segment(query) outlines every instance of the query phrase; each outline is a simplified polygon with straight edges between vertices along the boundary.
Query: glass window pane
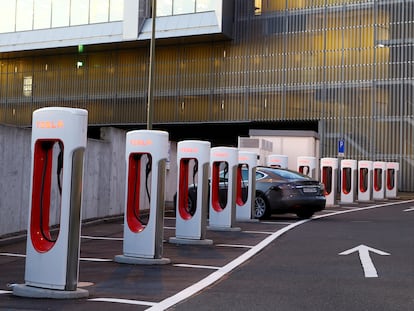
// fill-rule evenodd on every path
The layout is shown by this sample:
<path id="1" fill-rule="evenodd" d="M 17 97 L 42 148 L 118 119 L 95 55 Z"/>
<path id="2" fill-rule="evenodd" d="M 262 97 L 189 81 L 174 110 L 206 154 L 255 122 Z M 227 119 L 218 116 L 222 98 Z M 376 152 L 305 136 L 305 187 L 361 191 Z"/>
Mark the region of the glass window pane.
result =
<path id="1" fill-rule="evenodd" d="M 15 29 L 15 15 L 16 5 L 15 1 L 7 0 L 0 0 L 0 7 L 2 8 L 0 11 L 0 33 L 9 32 L 13 32 Z"/>
<path id="2" fill-rule="evenodd" d="M 172 0 L 158 0 L 157 3 L 157 16 L 168 16 L 172 15 Z"/>
<path id="3" fill-rule="evenodd" d="M 51 26 L 51 0 L 35 0 L 34 5 L 34 19 L 33 28 L 35 29 L 39 29 L 50 28 Z"/>
<path id="4" fill-rule="evenodd" d="M 196 12 L 199 12 L 212 11 L 216 9 L 215 4 L 215 2 L 210 0 L 196 0 Z M 258 0 L 256 0 L 257 3 Z"/>
<path id="5" fill-rule="evenodd" d="M 110 19 L 108 17 L 109 11 L 109 0 L 90 0 L 90 23 L 95 23 L 106 22 Z"/>
<path id="6" fill-rule="evenodd" d="M 119 21 L 123 20 L 123 0 L 110 0 L 110 21 Z"/>
<path id="7" fill-rule="evenodd" d="M 16 31 L 32 30 L 33 24 L 33 0 L 17 0 L 16 13 Z"/>
<path id="8" fill-rule="evenodd" d="M 58 27 L 69 26 L 70 1 L 71 0 L 52 0 L 52 27 Z"/>
<path id="9" fill-rule="evenodd" d="M 173 9 L 173 15 L 182 14 L 194 13 L 195 11 L 195 0 L 183 0 L 179 1 L 175 0 L 174 2 Z"/>
<path id="10" fill-rule="evenodd" d="M 89 2 L 84 0 L 71 0 L 71 7 L 70 24 L 73 25 L 83 25 L 88 24 L 89 10 Z"/>

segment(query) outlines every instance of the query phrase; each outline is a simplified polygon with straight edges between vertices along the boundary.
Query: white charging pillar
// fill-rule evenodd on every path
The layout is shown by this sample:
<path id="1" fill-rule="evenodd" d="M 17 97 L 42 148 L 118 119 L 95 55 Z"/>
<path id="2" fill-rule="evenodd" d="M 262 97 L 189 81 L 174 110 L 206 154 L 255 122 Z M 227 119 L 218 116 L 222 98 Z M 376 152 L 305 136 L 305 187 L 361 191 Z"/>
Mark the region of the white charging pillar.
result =
<path id="1" fill-rule="evenodd" d="M 373 161 L 373 199 L 376 200 L 383 200 L 385 197 L 386 167 L 386 162 L 379 161 L 375 161 L 374 163 Z"/>
<path id="2" fill-rule="evenodd" d="M 398 176 L 400 167 L 398 162 L 387 162 L 386 165 L 386 190 L 385 194 L 386 198 L 394 199 L 398 197 Z"/>
<path id="3" fill-rule="evenodd" d="M 243 151 L 239 151 L 239 162 L 237 170 L 236 191 L 236 220 L 245 221 L 252 220 L 252 209 L 254 206 L 255 195 L 256 189 L 256 177 L 257 157 L 257 153 L 253 152 Z M 244 172 L 247 176 L 243 174 Z"/>
<path id="4" fill-rule="evenodd" d="M 165 264 L 170 263 L 170 259 L 162 257 L 163 253 L 163 240 L 164 206 L 166 163 L 168 156 L 168 141 L 169 137 L 167 132 L 152 130 L 134 130 L 126 133 L 126 181 L 123 254 L 115 256 L 115 261 L 119 263 L 134 264 Z M 145 208 L 149 214 L 148 220 L 146 222 L 143 212 Z"/>
<path id="5" fill-rule="evenodd" d="M 316 158 L 314 157 L 304 156 L 300 156 L 298 157 L 297 158 L 297 171 L 312 178 L 317 178 L 316 171 Z"/>
<path id="6" fill-rule="evenodd" d="M 349 159 L 342 159 L 341 162 L 341 193 L 340 197 L 341 199 L 341 203 L 354 203 L 356 199 L 357 190 L 357 161 Z"/>
<path id="7" fill-rule="evenodd" d="M 337 190 L 338 166 L 338 158 L 322 158 L 320 163 L 321 171 L 321 181 L 324 185 L 325 189 L 326 205 L 328 207 L 337 206 L 336 194 Z"/>
<path id="8" fill-rule="evenodd" d="M 210 142 L 193 140 L 177 142 L 177 163 L 178 169 L 176 213 L 176 236 L 169 239 L 169 243 L 180 244 L 212 245 L 213 241 L 205 238 L 207 222 L 208 202 L 208 183 L 210 164 Z"/>
<path id="9" fill-rule="evenodd" d="M 87 139 L 87 122 L 88 114 L 86 110 L 69 108 L 49 107 L 36 110 L 33 114 L 31 149 L 32 153 L 31 168 L 31 181 L 30 210 L 26 251 L 25 285 L 16 285 L 13 289 L 13 293 L 18 296 L 44 298 L 55 298 L 62 299 L 88 297 L 88 291 L 77 288 L 78 282 L 80 239 L 80 226 L 82 195 L 83 163 Z M 59 215 L 59 228 L 56 234 L 50 227 L 52 213 Z"/>
<path id="10" fill-rule="evenodd" d="M 211 171 L 209 219 L 209 230 L 226 231 L 240 231 L 241 229 L 237 227 L 234 227 L 235 220 L 236 196 L 236 181 L 238 162 L 238 149 L 233 147 L 215 147 L 211 149 L 210 163 Z"/>
<path id="11" fill-rule="evenodd" d="M 272 154 L 267 156 L 267 166 L 274 167 L 278 167 L 287 169 L 288 167 L 288 156 L 284 155 L 280 155 Z"/>
<path id="12" fill-rule="evenodd" d="M 358 161 L 358 201 L 363 202 L 368 202 L 372 201 L 372 189 L 373 167 L 373 163 L 374 162 L 370 161 L 360 160 L 362 161 Z"/>

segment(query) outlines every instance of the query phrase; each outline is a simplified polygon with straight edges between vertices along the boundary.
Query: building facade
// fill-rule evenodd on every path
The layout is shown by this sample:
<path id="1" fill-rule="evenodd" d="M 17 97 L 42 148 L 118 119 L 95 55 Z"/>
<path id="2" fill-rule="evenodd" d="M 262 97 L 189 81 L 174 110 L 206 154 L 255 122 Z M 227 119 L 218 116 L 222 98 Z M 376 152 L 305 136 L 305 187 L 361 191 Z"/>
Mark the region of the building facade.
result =
<path id="1" fill-rule="evenodd" d="M 338 153 L 338 140 L 345 141 L 345 157 L 358 160 L 395 161 L 400 163 L 400 190 L 414 192 L 414 0 L 157 0 L 154 98 L 153 107 L 153 127 L 165 129 L 178 139 L 205 138 L 213 141 L 228 137 L 229 143 L 237 141 L 237 135 L 245 135 L 250 128 L 316 130 L 320 137 L 320 156 L 336 157 Z M 151 1 L 104 0 L 105 6 L 96 6 L 97 0 L 82 1 L 62 0 L 63 6 L 53 7 L 53 0 L 0 0 L 0 4 L 9 10 L 0 12 L 0 123 L 30 127 L 32 110 L 46 106 L 62 106 L 81 107 L 89 110 L 89 125 L 98 127 L 108 125 L 134 128 L 145 127 L 147 114 L 149 47 L 151 32 Z M 222 129 L 221 134 L 213 133 L 215 128 Z M 23 8 L 33 7 L 29 15 Z"/>

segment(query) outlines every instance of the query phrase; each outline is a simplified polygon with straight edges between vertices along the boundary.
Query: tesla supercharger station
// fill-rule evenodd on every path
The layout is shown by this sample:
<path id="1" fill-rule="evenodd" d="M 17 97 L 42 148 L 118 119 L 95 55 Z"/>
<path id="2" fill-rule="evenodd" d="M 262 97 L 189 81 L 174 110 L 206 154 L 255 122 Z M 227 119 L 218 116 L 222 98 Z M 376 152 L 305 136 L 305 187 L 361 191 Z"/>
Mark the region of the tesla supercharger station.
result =
<path id="1" fill-rule="evenodd" d="M 341 203 L 354 203 L 356 199 L 357 189 L 357 161 L 349 159 L 343 159 L 340 166 L 341 168 L 341 183 L 340 190 L 341 188 L 341 193 L 340 197 Z"/>
<path id="2" fill-rule="evenodd" d="M 177 143 L 177 158 L 178 174 L 177 187 L 176 210 L 176 236 L 169 239 L 169 243 L 182 244 L 211 245 L 213 241 L 205 238 L 206 234 L 208 205 L 208 182 L 210 166 L 210 142 L 191 140 L 183 141 Z"/>
<path id="3" fill-rule="evenodd" d="M 386 198 L 394 199 L 397 198 L 398 194 L 398 183 L 399 163 L 397 162 L 387 162 L 386 165 L 386 183 L 385 194 Z"/>
<path id="4" fill-rule="evenodd" d="M 238 162 L 238 149 L 233 147 L 215 147 L 211 149 L 210 158 L 211 180 L 210 184 L 209 213 L 209 230 L 226 231 L 240 231 L 241 229 L 237 227 L 234 227 L 235 220 L 236 198 L 236 181 Z"/>
<path id="5" fill-rule="evenodd" d="M 363 202 L 368 202 L 372 201 L 373 167 L 373 162 L 371 161 L 361 160 L 362 161 L 358 161 L 358 201 Z"/>
<path id="6" fill-rule="evenodd" d="M 12 292 L 18 296 L 42 298 L 54 298 L 61 299 L 88 297 L 88 291 L 77 288 L 78 282 L 80 238 L 80 227 L 84 154 L 87 140 L 87 125 L 88 111 L 80 109 L 53 107 L 39 109 L 33 112 L 31 149 L 32 153 L 31 168 L 31 181 L 30 210 L 26 250 L 25 285 L 15 285 Z M 50 225 L 53 215 L 57 215 L 59 226 L 57 231 L 52 230 Z"/>
<path id="7" fill-rule="evenodd" d="M 170 263 L 170 259 L 162 257 L 163 253 L 164 196 L 165 188 L 166 161 L 168 157 L 168 141 L 169 137 L 167 132 L 152 130 L 134 130 L 126 133 L 126 181 L 124 227 L 124 232 L 123 255 L 119 255 L 115 256 L 115 261 L 119 263 L 134 264 L 166 264 Z"/>
<path id="8" fill-rule="evenodd" d="M 376 200 L 382 200 L 385 198 L 385 194 L 386 170 L 386 162 L 378 161 L 374 162 L 373 163 L 373 199 Z"/>
<path id="9" fill-rule="evenodd" d="M 257 153 L 245 151 L 239 151 L 236 186 L 236 220 L 243 221 L 247 221 L 252 220 L 252 209 L 254 206 L 255 195 L 256 189 L 256 177 L 257 157 Z M 243 175 L 243 171 L 247 173 L 247 179 L 246 181 Z"/>
<path id="10" fill-rule="evenodd" d="M 307 175 L 312 178 L 316 178 L 316 157 L 300 156 L 298 157 L 297 158 L 297 171 L 303 174 Z"/>
<path id="11" fill-rule="evenodd" d="M 328 207 L 336 206 L 337 201 L 336 198 L 337 186 L 337 182 L 338 158 L 322 158 L 320 163 L 321 171 L 321 181 L 324 185 L 325 189 L 326 205 Z"/>
<path id="12" fill-rule="evenodd" d="M 278 167 L 287 169 L 288 167 L 288 156 L 284 155 L 280 155 L 272 154 L 267 156 L 267 166 L 274 167 Z"/>

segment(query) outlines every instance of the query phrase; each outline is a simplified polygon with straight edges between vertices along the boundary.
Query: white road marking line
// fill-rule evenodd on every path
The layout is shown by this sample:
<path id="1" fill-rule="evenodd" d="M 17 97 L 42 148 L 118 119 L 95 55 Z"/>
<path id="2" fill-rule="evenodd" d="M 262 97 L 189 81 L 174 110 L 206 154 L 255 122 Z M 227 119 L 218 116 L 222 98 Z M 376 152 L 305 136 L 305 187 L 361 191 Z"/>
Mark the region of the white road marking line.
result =
<path id="1" fill-rule="evenodd" d="M 118 303 L 134 305 L 155 306 L 157 304 L 155 303 L 146 301 L 134 300 L 126 299 L 108 298 L 94 298 L 92 299 L 88 299 L 89 301 L 104 302 Z"/>
<path id="2" fill-rule="evenodd" d="M 80 258 L 80 261 L 96 262 L 112 262 L 113 260 L 113 259 L 97 258 Z"/>
<path id="3" fill-rule="evenodd" d="M 13 292 L 11 291 L 0 290 L 0 294 L 10 294 Z"/>
<path id="4" fill-rule="evenodd" d="M 25 258 L 26 256 L 25 254 L 21 254 L 9 253 L 0 253 L 0 256 L 16 257 L 20 257 Z"/>
<path id="5" fill-rule="evenodd" d="M 402 211 L 406 212 L 409 212 L 414 211 L 414 207 L 413 207 L 411 208 L 409 208 Z"/>
<path id="6" fill-rule="evenodd" d="M 261 234 L 270 235 L 274 233 L 274 232 L 257 231 L 242 231 L 245 233 L 257 234 Z"/>
<path id="7" fill-rule="evenodd" d="M 262 221 L 259 223 L 263 224 L 267 224 L 282 225 L 290 225 L 296 222 L 295 221 L 294 219 L 292 222 L 276 222 L 266 221 Z"/>
<path id="8" fill-rule="evenodd" d="M 173 266 L 180 267 L 191 268 L 208 269 L 217 270 L 221 268 L 219 267 L 213 266 L 199 265 L 183 264 L 173 264 Z"/>
<path id="9" fill-rule="evenodd" d="M 267 237 L 255 246 L 224 266 L 198 282 L 171 296 L 156 304 L 147 310 L 151 310 L 155 311 L 160 310 L 165 310 L 190 297 L 206 288 L 225 276 L 230 272 L 254 256 L 259 252 L 285 233 L 303 224 L 312 220 L 312 219 L 305 219 L 289 225 L 277 231 L 272 235 Z M 347 213 L 376 208 L 408 202 L 414 202 L 414 200 L 409 201 L 388 203 L 389 204 L 376 205 L 368 207 L 342 211 L 324 215 L 316 216 L 313 219 L 317 219 L 344 213 Z"/>
<path id="10" fill-rule="evenodd" d="M 113 260 L 114 259 L 96 258 L 80 258 L 79 260 L 83 261 L 96 262 L 112 262 Z M 0 256 L 16 257 L 20 257 L 25 258 L 26 256 L 25 254 L 7 253 L 0 253 Z"/>
<path id="11" fill-rule="evenodd" d="M 169 227 L 165 226 L 164 229 L 170 230 L 174 230 L 177 228 L 173 227 Z"/>
<path id="12" fill-rule="evenodd" d="M 122 238 L 106 237 L 89 236 L 84 235 L 80 237 L 84 239 L 101 240 L 106 240 L 121 241 L 124 239 Z"/>
<path id="13" fill-rule="evenodd" d="M 251 246 L 245 245 L 229 244 L 216 244 L 216 246 L 221 247 L 225 247 L 240 248 L 254 248 Z"/>

